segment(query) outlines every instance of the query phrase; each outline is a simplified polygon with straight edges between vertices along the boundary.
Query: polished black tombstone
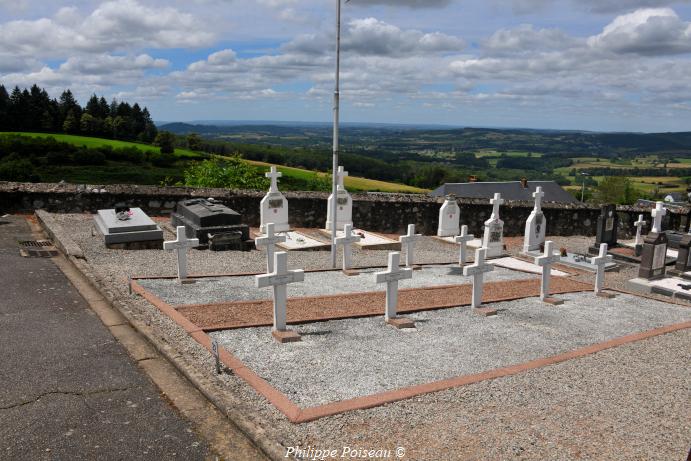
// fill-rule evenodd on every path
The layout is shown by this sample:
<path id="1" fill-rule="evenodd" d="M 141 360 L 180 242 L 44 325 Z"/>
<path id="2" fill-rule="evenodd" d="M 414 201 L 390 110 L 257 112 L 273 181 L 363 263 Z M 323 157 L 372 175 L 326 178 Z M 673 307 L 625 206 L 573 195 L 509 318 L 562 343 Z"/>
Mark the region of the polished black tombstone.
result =
<path id="1" fill-rule="evenodd" d="M 602 243 L 607 243 L 609 250 L 617 245 L 617 237 L 618 223 L 619 219 L 617 213 L 615 205 L 604 205 L 601 209 L 601 215 L 598 217 L 597 224 L 596 240 L 595 247 L 599 248 Z"/>
<path id="2" fill-rule="evenodd" d="M 691 234 L 685 234 L 680 240 L 678 248 L 678 257 L 674 268 L 668 271 L 670 275 L 682 276 L 686 278 L 690 277 L 686 273 L 691 271 Z"/>
<path id="3" fill-rule="evenodd" d="M 650 280 L 659 279 L 665 277 L 666 267 L 666 257 L 668 241 L 665 233 L 650 232 L 646 237 L 644 241 L 639 272 L 639 277 Z"/>
<path id="4" fill-rule="evenodd" d="M 192 199 L 179 202 L 172 216 L 172 223 L 174 227 L 185 226 L 187 238 L 198 238 L 201 245 L 208 245 L 211 250 L 251 250 L 251 243 L 249 235 L 249 226 L 241 223 L 242 218 L 240 214 L 219 202 L 212 199 Z"/>

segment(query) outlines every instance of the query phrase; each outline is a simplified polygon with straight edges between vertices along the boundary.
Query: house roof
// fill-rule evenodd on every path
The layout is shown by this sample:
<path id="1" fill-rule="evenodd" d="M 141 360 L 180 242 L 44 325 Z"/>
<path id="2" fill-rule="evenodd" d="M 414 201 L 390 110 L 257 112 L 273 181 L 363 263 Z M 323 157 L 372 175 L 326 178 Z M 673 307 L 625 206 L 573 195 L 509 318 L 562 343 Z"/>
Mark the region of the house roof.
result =
<path id="1" fill-rule="evenodd" d="M 503 199 L 514 201 L 533 201 L 533 194 L 539 185 L 542 189 L 545 195 L 543 201 L 547 202 L 570 203 L 576 203 L 579 201 L 554 181 L 528 181 L 526 189 L 519 180 L 515 182 L 484 182 L 462 183 L 448 183 L 441 186 L 430 193 L 430 196 L 441 197 L 452 194 L 459 198 L 479 198 L 492 199 L 495 193 L 500 193 Z"/>

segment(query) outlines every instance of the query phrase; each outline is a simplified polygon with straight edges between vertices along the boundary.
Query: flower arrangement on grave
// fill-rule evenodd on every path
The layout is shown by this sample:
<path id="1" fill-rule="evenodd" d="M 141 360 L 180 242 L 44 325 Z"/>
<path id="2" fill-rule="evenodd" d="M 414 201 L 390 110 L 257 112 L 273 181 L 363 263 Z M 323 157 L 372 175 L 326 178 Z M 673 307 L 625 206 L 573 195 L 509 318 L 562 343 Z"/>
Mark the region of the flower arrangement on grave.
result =
<path id="1" fill-rule="evenodd" d="M 560 254 L 562 257 L 566 257 L 568 255 L 566 247 L 561 247 L 560 250 Z"/>

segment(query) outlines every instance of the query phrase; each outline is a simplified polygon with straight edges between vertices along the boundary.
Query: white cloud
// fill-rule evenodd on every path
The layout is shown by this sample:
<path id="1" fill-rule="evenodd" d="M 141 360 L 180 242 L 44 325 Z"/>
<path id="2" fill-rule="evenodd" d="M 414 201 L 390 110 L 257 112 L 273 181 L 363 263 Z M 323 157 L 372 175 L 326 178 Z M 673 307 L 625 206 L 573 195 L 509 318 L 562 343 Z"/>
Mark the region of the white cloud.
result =
<path id="1" fill-rule="evenodd" d="M 657 55 L 683 53 L 691 52 L 691 22 L 685 22 L 681 20 L 674 10 L 667 8 L 659 9 L 642 9 L 618 17 L 603 29 L 602 33 L 589 39 L 588 44 L 595 48 L 621 53 L 634 53 L 644 55 Z"/>
<path id="2" fill-rule="evenodd" d="M 0 25 L 0 41 L 3 50 L 22 56 L 33 56 L 54 58 L 71 56 L 77 53 L 97 53 L 150 48 L 196 47 L 210 45 L 214 37 L 193 15 L 168 7 L 155 8 L 146 6 L 135 0 L 121 0 L 102 3 L 85 18 L 74 8 L 62 8 L 51 18 L 42 18 L 34 20 L 20 20 L 10 21 Z"/>

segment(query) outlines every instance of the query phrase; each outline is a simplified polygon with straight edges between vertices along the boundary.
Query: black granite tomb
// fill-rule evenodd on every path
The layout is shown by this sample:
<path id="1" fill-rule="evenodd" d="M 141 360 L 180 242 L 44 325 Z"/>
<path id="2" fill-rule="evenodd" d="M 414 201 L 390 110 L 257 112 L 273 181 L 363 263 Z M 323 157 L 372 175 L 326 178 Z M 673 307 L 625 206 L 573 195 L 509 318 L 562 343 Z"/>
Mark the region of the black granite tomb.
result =
<path id="1" fill-rule="evenodd" d="M 192 199 L 179 202 L 172 216 L 172 225 L 176 227 L 185 225 L 187 238 L 198 238 L 201 245 L 208 245 L 210 250 L 249 250 L 253 247 L 249 234 L 249 226 L 241 223 L 241 214 L 212 199 Z"/>
<path id="2" fill-rule="evenodd" d="M 639 277 L 650 280 L 659 279 L 665 277 L 666 267 L 666 257 L 668 241 L 665 233 L 650 232 L 646 237 L 644 241 L 639 272 Z"/>
<path id="3" fill-rule="evenodd" d="M 678 248 L 678 257 L 674 268 L 669 271 L 670 275 L 685 276 L 685 273 L 691 271 L 691 234 L 685 234 L 680 240 Z"/>
<path id="4" fill-rule="evenodd" d="M 596 239 L 595 247 L 599 248 L 602 243 L 607 243 L 609 250 L 617 246 L 617 239 L 618 221 L 619 221 L 615 205 L 604 205 L 601 209 L 601 215 L 598 217 Z"/>

